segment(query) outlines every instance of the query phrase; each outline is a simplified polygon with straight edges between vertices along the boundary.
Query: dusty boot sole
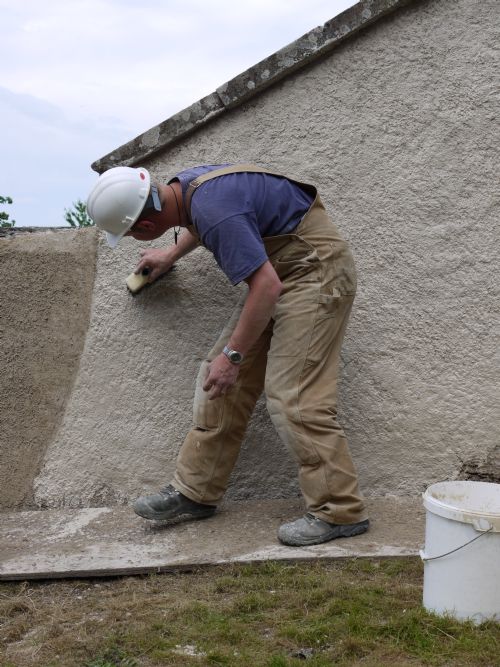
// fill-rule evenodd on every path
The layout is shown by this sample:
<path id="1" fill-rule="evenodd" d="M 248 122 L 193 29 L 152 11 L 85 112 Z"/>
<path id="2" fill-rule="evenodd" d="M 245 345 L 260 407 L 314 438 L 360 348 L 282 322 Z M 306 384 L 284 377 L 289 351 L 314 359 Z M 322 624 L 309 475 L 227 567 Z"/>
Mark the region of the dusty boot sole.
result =
<path id="1" fill-rule="evenodd" d="M 286 524 L 279 529 L 278 533 L 278 537 L 281 542 L 288 546 L 310 546 L 327 542 L 334 539 L 352 537 L 367 532 L 369 525 L 369 519 L 355 524 L 342 525 L 332 524 L 330 529 L 319 535 L 314 535 L 308 536 L 292 530 L 287 531 L 287 527 L 293 524 Z"/>

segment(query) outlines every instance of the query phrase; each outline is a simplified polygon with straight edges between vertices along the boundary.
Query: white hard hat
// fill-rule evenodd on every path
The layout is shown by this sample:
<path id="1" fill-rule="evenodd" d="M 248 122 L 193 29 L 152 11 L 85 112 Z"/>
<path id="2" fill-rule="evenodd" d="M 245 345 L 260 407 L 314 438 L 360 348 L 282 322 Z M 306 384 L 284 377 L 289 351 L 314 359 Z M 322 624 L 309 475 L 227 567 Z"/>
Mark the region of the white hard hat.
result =
<path id="1" fill-rule="evenodd" d="M 151 179 L 149 172 L 145 168 L 115 167 L 106 171 L 100 176 L 89 195 L 87 202 L 87 210 L 97 227 L 105 231 L 108 243 L 114 249 L 119 241 L 134 224 L 145 206 L 150 193 Z"/>

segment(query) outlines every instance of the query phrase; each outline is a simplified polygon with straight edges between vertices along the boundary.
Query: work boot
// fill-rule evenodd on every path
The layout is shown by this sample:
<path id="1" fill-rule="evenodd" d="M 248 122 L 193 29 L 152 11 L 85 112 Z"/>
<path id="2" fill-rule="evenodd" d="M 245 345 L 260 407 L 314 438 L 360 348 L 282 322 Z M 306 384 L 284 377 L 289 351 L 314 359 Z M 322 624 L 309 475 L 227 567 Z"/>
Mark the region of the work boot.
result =
<path id="1" fill-rule="evenodd" d="M 306 513 L 304 516 L 292 522 L 284 524 L 279 528 L 278 537 L 283 544 L 291 546 L 308 546 L 323 543 L 341 537 L 349 537 L 363 533 L 367 531 L 369 526 L 369 519 L 357 523 L 344 525 L 329 523 L 317 517 L 310 513 Z"/>
<path id="2" fill-rule="evenodd" d="M 132 506 L 136 514 L 144 518 L 152 520 L 177 520 L 181 521 L 191 519 L 202 519 L 214 515 L 217 506 L 202 504 L 191 500 L 177 490 L 172 485 L 168 485 L 157 493 L 157 494 L 139 497 Z"/>

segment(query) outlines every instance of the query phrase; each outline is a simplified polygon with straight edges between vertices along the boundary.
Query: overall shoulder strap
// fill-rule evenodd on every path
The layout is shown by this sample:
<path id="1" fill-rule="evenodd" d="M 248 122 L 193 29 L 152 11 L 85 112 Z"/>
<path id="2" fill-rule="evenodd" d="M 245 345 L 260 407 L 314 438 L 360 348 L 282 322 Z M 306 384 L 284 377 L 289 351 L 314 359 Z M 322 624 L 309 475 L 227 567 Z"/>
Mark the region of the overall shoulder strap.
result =
<path id="1" fill-rule="evenodd" d="M 210 171 L 198 177 L 189 183 L 184 202 L 186 213 L 191 224 L 192 224 L 191 213 L 191 202 L 193 194 L 199 186 L 207 181 L 217 177 L 234 173 L 249 172 L 265 173 L 281 177 L 281 174 L 278 174 L 270 170 L 251 164 L 237 164 Z"/>

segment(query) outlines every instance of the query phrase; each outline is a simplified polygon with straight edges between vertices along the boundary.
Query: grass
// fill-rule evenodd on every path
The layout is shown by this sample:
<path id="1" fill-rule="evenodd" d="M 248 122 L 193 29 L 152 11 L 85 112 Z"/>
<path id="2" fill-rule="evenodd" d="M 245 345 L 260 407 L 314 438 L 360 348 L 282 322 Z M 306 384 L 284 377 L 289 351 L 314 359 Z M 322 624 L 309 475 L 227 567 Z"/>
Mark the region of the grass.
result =
<path id="1" fill-rule="evenodd" d="M 132 667 L 175 666 L 294 667 L 305 663 L 312 667 L 385 666 L 407 667 L 420 665 L 496 667 L 500 664 L 500 625 L 489 623 L 478 626 L 428 614 L 421 608 L 422 566 L 416 559 L 358 560 L 289 564 L 272 562 L 250 565 L 236 565 L 154 576 L 103 580 L 72 580 L 42 583 L 8 583 L 0 586 L 0 666 L 5 667 Z"/>

